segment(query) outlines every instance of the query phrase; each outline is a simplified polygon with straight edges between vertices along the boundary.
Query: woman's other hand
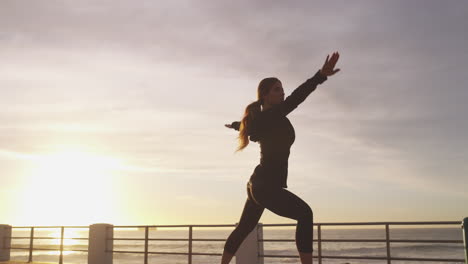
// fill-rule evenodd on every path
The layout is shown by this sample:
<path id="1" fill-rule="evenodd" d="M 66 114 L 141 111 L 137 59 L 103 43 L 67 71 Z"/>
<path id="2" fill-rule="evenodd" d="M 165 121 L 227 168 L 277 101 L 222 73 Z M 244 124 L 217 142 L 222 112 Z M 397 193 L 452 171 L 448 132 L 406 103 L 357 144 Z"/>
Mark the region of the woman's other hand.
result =
<path id="1" fill-rule="evenodd" d="M 339 54 L 339 53 L 337 52 L 333 53 L 329 61 L 329 56 L 328 54 L 325 62 L 321 70 L 320 71 L 321 74 L 327 77 L 333 75 L 339 71 L 341 70 L 339 69 L 334 69 L 335 66 L 339 58 Z"/>
<path id="2" fill-rule="evenodd" d="M 225 127 L 237 130 L 238 131 L 240 130 L 240 126 L 241 122 L 237 121 L 235 121 L 230 124 L 225 124 Z"/>

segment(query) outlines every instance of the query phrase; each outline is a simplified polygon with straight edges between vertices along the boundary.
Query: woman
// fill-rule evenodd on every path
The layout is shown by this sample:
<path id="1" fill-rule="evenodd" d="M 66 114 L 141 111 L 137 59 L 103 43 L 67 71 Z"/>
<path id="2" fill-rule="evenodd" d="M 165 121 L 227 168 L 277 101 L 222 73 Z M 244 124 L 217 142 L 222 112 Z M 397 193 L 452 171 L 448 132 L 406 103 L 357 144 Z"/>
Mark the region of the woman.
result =
<path id="1" fill-rule="evenodd" d="M 296 244 L 302 264 L 312 264 L 313 224 L 313 214 L 311 208 L 301 199 L 287 190 L 288 159 L 290 152 L 290 148 L 295 139 L 294 129 L 286 116 L 305 100 L 308 95 L 316 89 L 317 85 L 322 83 L 341 69 L 334 69 L 339 57 L 339 52 L 334 52 L 330 59 L 328 55 L 322 68 L 311 78 L 297 88 L 285 100 L 282 84 L 278 79 L 273 77 L 264 79 L 259 83 L 257 91 L 258 100 L 252 103 L 246 107 L 244 116 L 241 122 L 233 122 L 224 126 L 239 130 L 239 140 L 240 144 L 238 150 L 242 150 L 248 145 L 249 141 L 259 142 L 261 150 L 261 158 L 260 163 L 255 169 L 247 185 L 247 199 L 238 225 L 227 239 L 222 257 L 221 264 L 228 264 L 245 238 L 256 226 L 265 208 L 281 216 L 297 220 L 296 235 Z"/>

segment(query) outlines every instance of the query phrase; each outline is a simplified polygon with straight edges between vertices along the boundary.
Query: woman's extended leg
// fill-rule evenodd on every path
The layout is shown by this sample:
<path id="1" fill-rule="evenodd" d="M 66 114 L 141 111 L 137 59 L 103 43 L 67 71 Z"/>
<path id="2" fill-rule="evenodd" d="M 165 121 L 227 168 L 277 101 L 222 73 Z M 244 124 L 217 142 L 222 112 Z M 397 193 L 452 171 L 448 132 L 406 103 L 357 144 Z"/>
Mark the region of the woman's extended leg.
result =
<path id="1" fill-rule="evenodd" d="M 221 262 L 221 264 L 228 264 L 237 251 L 239 247 L 244 240 L 250 232 L 254 229 L 258 222 L 264 210 L 264 207 L 260 206 L 250 199 L 247 199 L 238 225 L 228 238 L 224 247 L 224 250 Z"/>
<path id="2" fill-rule="evenodd" d="M 308 264 L 312 263 L 313 228 L 313 213 L 310 207 L 300 198 L 286 189 L 280 188 L 274 188 L 263 186 L 253 186 L 253 195 L 256 201 L 257 201 L 263 206 L 278 215 L 297 220 L 296 235 L 296 245 L 301 257 L 301 261 L 303 264 L 307 263 Z"/>

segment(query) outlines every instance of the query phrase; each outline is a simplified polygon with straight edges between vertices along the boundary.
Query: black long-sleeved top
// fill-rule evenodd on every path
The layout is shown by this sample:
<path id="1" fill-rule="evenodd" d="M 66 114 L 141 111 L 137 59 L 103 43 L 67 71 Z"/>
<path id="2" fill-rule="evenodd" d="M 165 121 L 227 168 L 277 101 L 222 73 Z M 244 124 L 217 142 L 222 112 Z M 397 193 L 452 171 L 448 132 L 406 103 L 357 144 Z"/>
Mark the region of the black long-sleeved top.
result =
<path id="1" fill-rule="evenodd" d="M 318 72 L 312 77 L 298 87 L 281 103 L 263 111 L 252 120 L 249 124 L 249 137 L 251 141 L 260 142 L 261 156 L 260 163 L 255 169 L 250 179 L 253 183 L 260 183 L 272 186 L 279 186 L 287 188 L 288 160 L 290 152 L 290 148 L 295 139 L 295 132 L 293 127 L 289 120 L 286 116 L 308 97 L 308 95 L 316 89 L 317 85 L 323 83 L 327 78 Z M 240 126 L 240 122 L 234 122 L 231 124 L 234 129 L 239 130 Z"/>

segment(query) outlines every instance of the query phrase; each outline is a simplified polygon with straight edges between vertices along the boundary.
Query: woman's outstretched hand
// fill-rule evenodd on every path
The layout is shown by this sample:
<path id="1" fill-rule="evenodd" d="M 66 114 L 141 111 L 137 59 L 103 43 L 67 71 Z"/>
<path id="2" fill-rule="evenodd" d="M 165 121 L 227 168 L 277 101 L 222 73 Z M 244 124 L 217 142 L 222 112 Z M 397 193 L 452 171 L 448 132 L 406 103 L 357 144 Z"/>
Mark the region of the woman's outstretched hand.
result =
<path id="1" fill-rule="evenodd" d="M 230 124 L 225 124 L 225 127 L 237 130 L 238 131 L 240 130 L 240 126 L 241 122 L 237 121 L 235 121 Z"/>
<path id="2" fill-rule="evenodd" d="M 339 58 L 339 54 L 339 53 L 337 52 L 333 53 L 329 61 L 329 56 L 328 54 L 325 62 L 321 70 L 320 71 L 321 74 L 328 77 L 333 75 L 339 71 L 341 70 L 339 69 L 334 69 L 335 66 Z"/>

